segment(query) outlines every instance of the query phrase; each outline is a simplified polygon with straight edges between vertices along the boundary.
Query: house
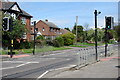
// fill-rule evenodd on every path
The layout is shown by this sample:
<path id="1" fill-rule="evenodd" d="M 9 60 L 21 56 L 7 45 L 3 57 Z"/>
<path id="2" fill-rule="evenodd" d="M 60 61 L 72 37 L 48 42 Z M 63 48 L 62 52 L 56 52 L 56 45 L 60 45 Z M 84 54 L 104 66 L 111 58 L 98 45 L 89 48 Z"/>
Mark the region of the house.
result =
<path id="1" fill-rule="evenodd" d="M 2 9 L 3 14 L 7 14 L 11 15 L 14 19 L 22 20 L 22 23 L 26 25 L 25 26 L 28 30 L 29 31 L 30 31 L 31 28 L 30 29 L 31 24 L 31 20 L 32 16 L 20 8 L 18 4 L 16 3 L 18 2 L 0 2 L 1 6 L 0 4 L 1 11 Z M 31 36 L 30 32 L 26 32 L 28 33 L 25 33 L 23 37 L 21 38 L 28 41 L 30 41 L 31 37 Z"/>
<path id="2" fill-rule="evenodd" d="M 72 32 L 65 29 L 60 29 L 60 31 L 62 34 L 71 33 L 72 33 Z"/>
<path id="3" fill-rule="evenodd" d="M 36 23 L 36 27 L 37 35 L 42 35 L 46 38 L 44 39 L 52 39 L 52 40 L 56 38 L 54 37 L 56 37 L 61 34 L 63 33 L 60 32 L 60 28 L 56 25 L 54 23 L 50 22 L 46 19 L 47 20 L 41 20 Z M 33 33 L 34 28 L 33 25 L 31 28 L 31 29 Z"/>

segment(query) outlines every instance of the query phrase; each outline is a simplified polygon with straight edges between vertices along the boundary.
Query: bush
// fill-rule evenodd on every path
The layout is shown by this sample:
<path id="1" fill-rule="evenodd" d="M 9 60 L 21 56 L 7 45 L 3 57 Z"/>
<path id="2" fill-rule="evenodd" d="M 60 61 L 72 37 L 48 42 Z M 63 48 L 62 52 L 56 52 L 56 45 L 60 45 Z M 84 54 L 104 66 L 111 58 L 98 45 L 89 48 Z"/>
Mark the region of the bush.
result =
<path id="1" fill-rule="evenodd" d="M 45 40 L 36 40 L 36 46 L 40 47 L 41 48 L 45 46 L 46 44 Z"/>
<path id="2" fill-rule="evenodd" d="M 110 45 L 111 44 L 114 44 L 115 42 L 115 40 L 109 40 Z"/>
<path id="3" fill-rule="evenodd" d="M 68 45 L 73 45 L 75 41 L 75 35 L 72 33 L 67 33 L 60 36 L 62 37 L 64 41 L 64 45 L 70 46 Z"/>
<path id="4" fill-rule="evenodd" d="M 16 49 L 20 49 L 20 43 L 16 40 L 14 40 L 13 44 L 15 45 L 13 46 L 15 50 Z"/>
<path id="5" fill-rule="evenodd" d="M 37 37 L 36 40 L 45 40 L 45 38 L 41 35 Z"/>
<path id="6" fill-rule="evenodd" d="M 46 40 L 46 45 L 54 46 L 53 45 L 53 41 L 51 40 Z"/>
<path id="7" fill-rule="evenodd" d="M 26 42 L 21 42 L 20 45 L 20 49 L 28 49 L 32 47 L 32 42 L 24 41 Z"/>
<path id="8" fill-rule="evenodd" d="M 61 47 L 64 46 L 64 39 L 60 36 L 58 37 L 56 37 L 53 41 L 53 46 L 57 47 Z"/>

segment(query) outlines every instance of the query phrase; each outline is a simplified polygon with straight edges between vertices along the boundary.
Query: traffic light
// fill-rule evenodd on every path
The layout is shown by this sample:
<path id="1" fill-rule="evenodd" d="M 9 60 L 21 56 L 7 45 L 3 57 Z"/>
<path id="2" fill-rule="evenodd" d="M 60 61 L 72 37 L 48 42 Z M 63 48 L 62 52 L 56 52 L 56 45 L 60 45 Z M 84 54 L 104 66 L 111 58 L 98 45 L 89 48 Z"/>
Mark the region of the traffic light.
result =
<path id="1" fill-rule="evenodd" d="M 3 19 L 2 28 L 3 26 L 3 31 L 8 31 L 9 29 L 9 17 L 4 17 Z"/>
<path id="2" fill-rule="evenodd" d="M 106 19 L 106 27 L 107 29 L 111 29 L 111 28 L 113 25 L 113 17 L 108 17 L 104 18 Z"/>

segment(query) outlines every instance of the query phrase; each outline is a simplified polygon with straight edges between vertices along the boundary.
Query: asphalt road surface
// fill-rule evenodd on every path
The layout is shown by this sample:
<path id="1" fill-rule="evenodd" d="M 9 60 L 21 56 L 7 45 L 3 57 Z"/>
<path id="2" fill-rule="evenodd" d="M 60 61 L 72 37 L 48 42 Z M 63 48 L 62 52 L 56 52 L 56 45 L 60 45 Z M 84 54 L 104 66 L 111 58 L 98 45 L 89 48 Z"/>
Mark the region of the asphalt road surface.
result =
<path id="1" fill-rule="evenodd" d="M 75 65 L 77 65 L 85 61 L 87 62 L 86 59 L 88 60 L 93 59 L 91 60 L 95 60 L 95 51 L 90 49 L 86 50 L 78 51 L 81 49 L 77 48 L 79 49 L 74 49 L 69 51 L 69 50 L 66 52 L 62 52 L 62 51 L 59 53 L 52 54 L 40 56 L 39 54 L 32 56 L 22 58 L 12 59 L 5 61 L 0 62 L 2 63 L 2 68 L 0 70 L 2 70 L 2 78 L 34 78 L 35 80 L 39 78 L 41 78 L 46 74 L 47 74 L 48 71 L 54 69 L 67 67 L 71 67 Z M 99 53 L 101 54 L 102 53 L 103 55 L 104 51 L 104 49 L 100 49 Z M 114 48 L 117 48 L 116 44 Z"/>
<path id="2" fill-rule="evenodd" d="M 43 73 L 49 70 L 68 66 L 76 65 L 77 60 L 77 56 L 78 54 L 74 51 L 73 51 L 68 53 L 64 53 L 60 52 L 62 53 L 48 55 L 40 56 L 39 55 L 31 56 L 24 58 L 13 59 L 12 61 L 12 59 L 8 61 L 3 61 L 2 63 L 2 67 L 4 67 L 0 70 L 2 70 L 2 74 L 3 78 L 36 78 L 40 77 Z"/>

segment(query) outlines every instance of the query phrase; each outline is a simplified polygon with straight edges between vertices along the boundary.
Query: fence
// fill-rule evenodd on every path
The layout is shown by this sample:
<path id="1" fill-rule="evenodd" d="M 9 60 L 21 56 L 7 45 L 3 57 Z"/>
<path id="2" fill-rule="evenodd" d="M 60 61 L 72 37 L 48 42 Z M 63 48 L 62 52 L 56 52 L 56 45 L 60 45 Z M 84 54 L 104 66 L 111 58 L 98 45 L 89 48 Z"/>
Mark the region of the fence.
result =
<path id="1" fill-rule="evenodd" d="M 91 48 L 80 49 L 78 52 L 78 66 L 83 65 L 90 64 L 96 62 L 96 52 L 94 47 L 89 47 Z M 115 45 L 108 45 L 107 50 L 107 57 L 112 55 L 114 53 L 118 53 L 118 45 L 114 44 Z M 98 54 L 97 52 L 98 56 L 98 61 L 103 58 L 105 58 L 105 46 L 100 46 L 96 49 L 98 49 Z"/>

